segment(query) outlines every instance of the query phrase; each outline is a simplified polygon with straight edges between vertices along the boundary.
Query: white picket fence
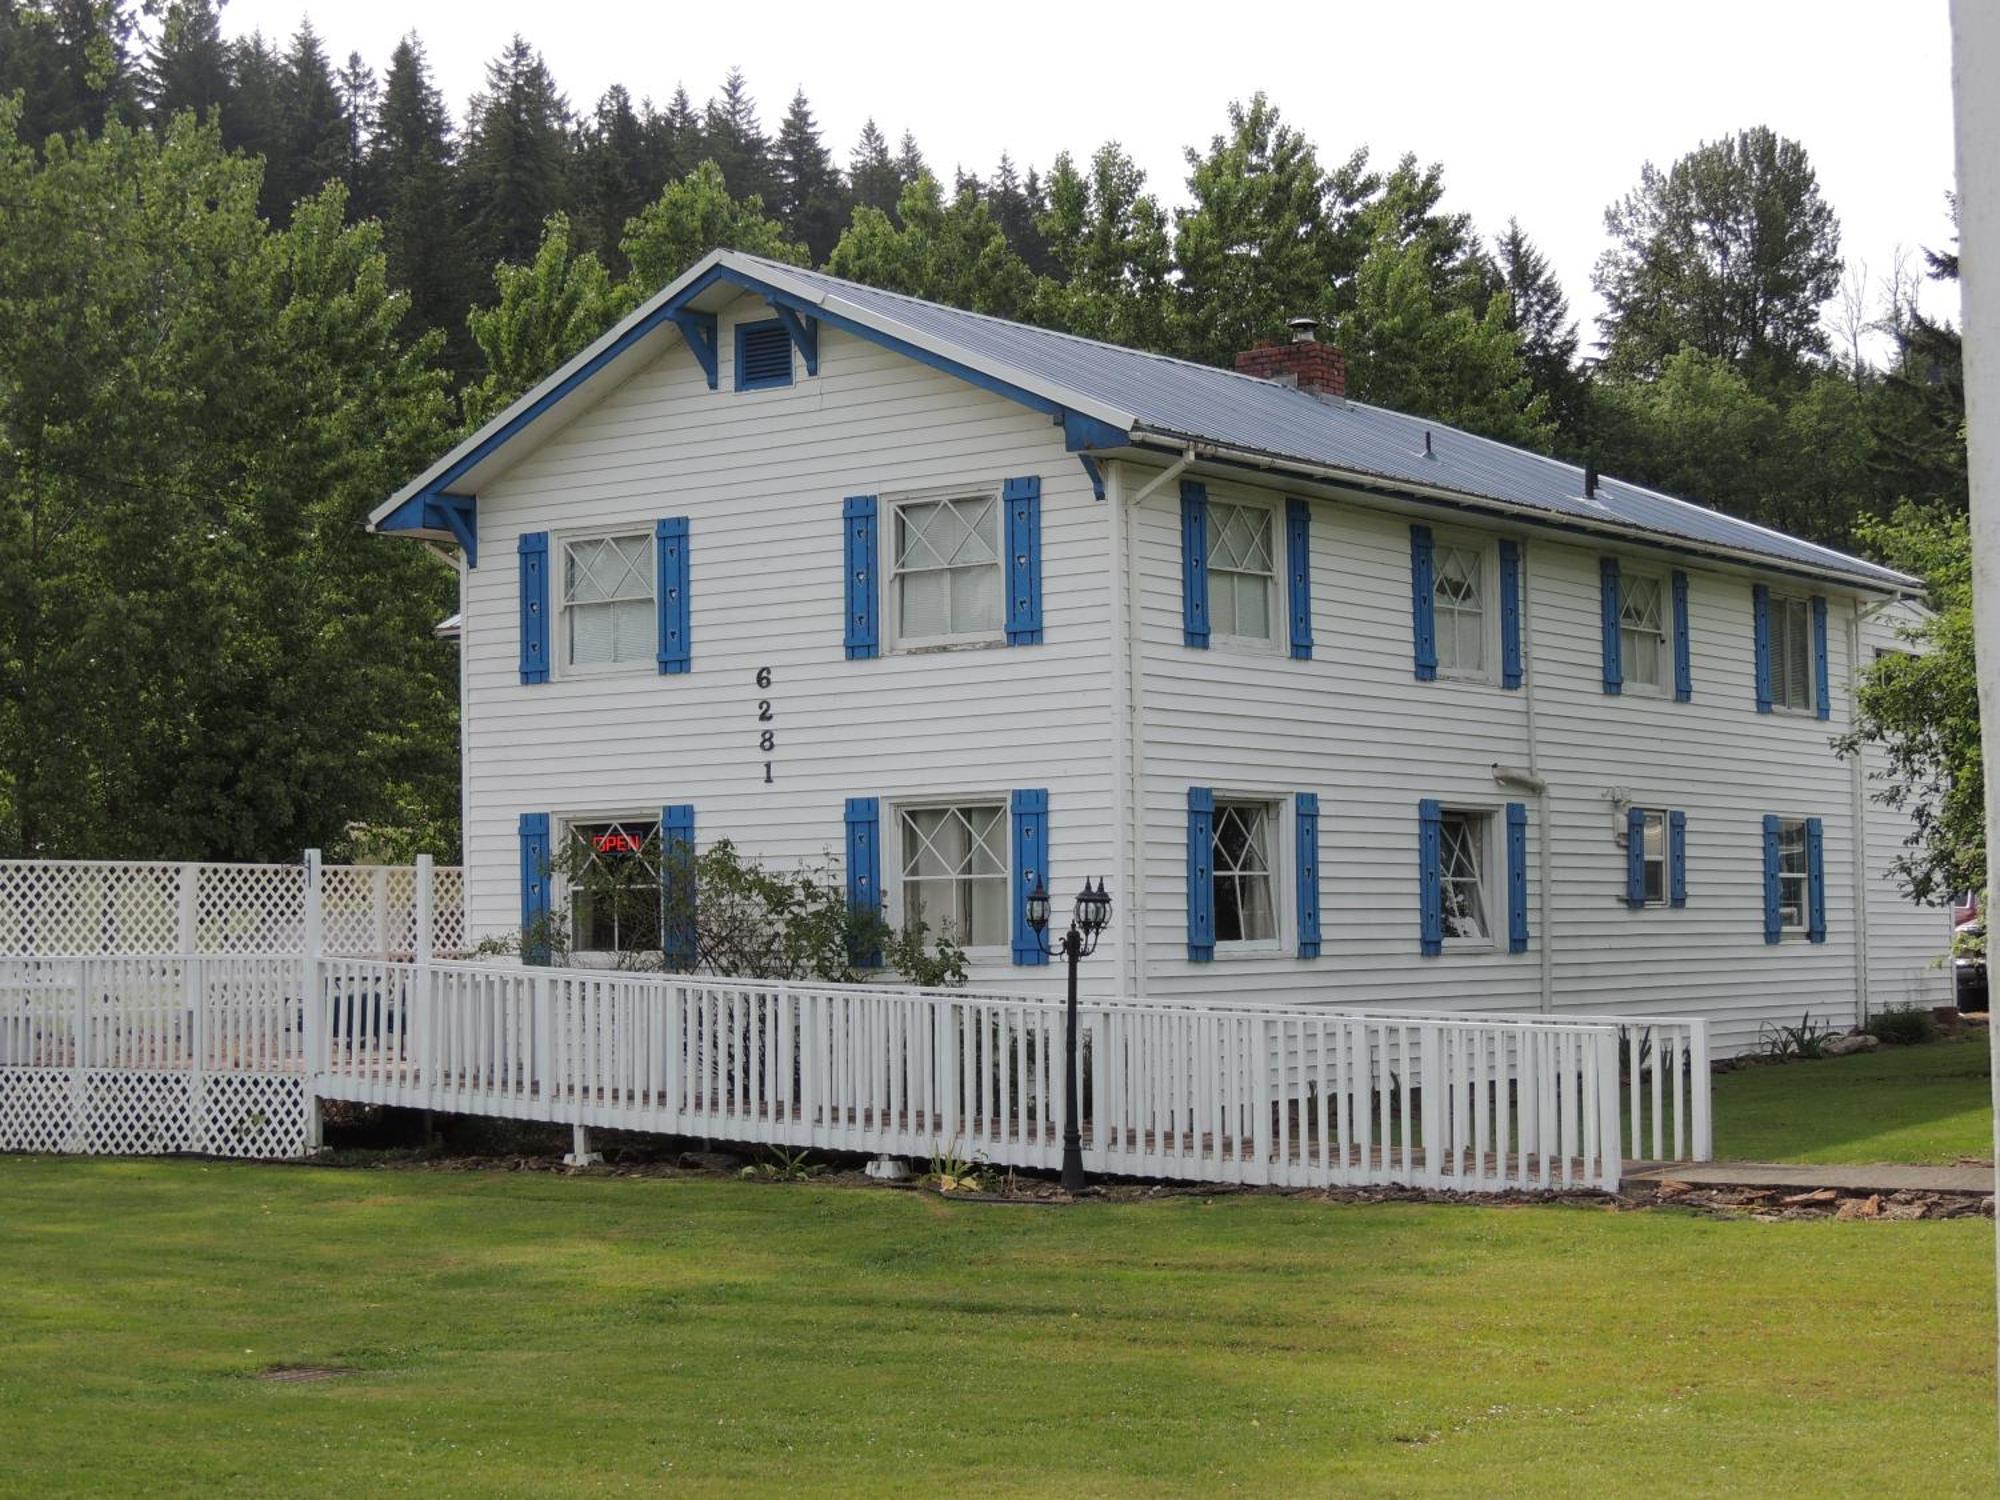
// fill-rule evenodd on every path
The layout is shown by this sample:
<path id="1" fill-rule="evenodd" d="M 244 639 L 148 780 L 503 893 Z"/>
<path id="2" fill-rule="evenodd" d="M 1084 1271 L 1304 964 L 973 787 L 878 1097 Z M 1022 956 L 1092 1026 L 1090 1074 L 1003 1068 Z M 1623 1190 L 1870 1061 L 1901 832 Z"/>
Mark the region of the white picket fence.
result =
<path id="1" fill-rule="evenodd" d="M 177 956 L 0 958 L 0 1150 L 195 1150 L 286 1156 L 314 1146 L 318 1100 L 333 1099 L 776 1145 L 924 1157 L 940 1152 L 1028 1169 L 1058 1166 L 1063 1132 L 1062 1006 L 1017 996 L 364 958 L 183 954 Z M 1314 1186 L 1401 1184 L 1477 1192 L 1618 1184 L 1626 1140 L 1657 1155 L 1707 1157 L 1710 1147 L 1706 1024 L 1700 1020 L 1608 1019 L 1089 1002 L 1080 1010 L 1084 1160 L 1093 1172 L 1196 1181 Z"/>

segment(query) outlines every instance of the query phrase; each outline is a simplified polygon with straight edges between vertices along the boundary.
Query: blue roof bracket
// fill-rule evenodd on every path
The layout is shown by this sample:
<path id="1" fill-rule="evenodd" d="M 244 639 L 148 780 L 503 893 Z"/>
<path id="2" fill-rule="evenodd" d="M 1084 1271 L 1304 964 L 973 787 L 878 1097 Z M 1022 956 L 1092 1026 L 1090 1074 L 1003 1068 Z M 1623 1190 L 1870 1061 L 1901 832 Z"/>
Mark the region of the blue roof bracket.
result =
<path id="1" fill-rule="evenodd" d="M 667 309 L 667 315 L 683 334 L 688 345 L 703 368 L 710 389 L 718 389 L 718 343 L 716 315 L 678 307 Z"/>
<path id="2" fill-rule="evenodd" d="M 375 529 L 380 532 L 427 532 L 447 531 L 455 538 L 465 553 L 468 566 L 477 567 L 476 500 L 471 496 L 427 491 L 411 498 L 382 520 Z"/>
<path id="3" fill-rule="evenodd" d="M 814 317 L 802 315 L 789 306 L 772 301 L 773 310 L 788 332 L 805 365 L 807 376 L 816 376 L 818 372 L 818 320 Z"/>
<path id="4" fill-rule="evenodd" d="M 1090 480 L 1095 500 L 1102 501 L 1106 498 L 1105 483 L 1101 467 L 1092 455 L 1086 452 L 1079 454 L 1079 459 Z"/>
<path id="5" fill-rule="evenodd" d="M 1074 452 L 1095 449 L 1116 449 L 1131 446 L 1129 433 L 1112 425 L 1071 410 L 1063 410 L 1061 417 L 1067 451 Z"/>

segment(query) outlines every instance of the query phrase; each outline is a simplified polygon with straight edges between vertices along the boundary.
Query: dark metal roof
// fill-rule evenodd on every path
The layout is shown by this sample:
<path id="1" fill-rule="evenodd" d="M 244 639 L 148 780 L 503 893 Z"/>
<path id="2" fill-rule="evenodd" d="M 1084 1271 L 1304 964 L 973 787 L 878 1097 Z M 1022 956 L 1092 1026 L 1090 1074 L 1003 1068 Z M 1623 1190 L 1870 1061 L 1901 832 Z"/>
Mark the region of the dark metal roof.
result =
<path id="1" fill-rule="evenodd" d="M 1025 387 L 1054 387 L 1135 417 L 1135 430 L 1294 463 L 1379 477 L 1385 484 L 1445 490 L 1574 522 L 1637 528 L 1687 547 L 1766 557 L 1780 565 L 1841 577 L 1876 590 L 1905 591 L 1921 586 L 1903 574 L 1708 508 L 1616 479 L 1600 479 L 1595 500 L 1585 498 L 1581 468 L 1427 420 L 1352 401 L 1322 398 L 1279 383 L 981 315 L 746 255 L 726 255 L 724 262 L 754 265 L 759 275 L 844 304 L 871 323 L 903 326 L 927 342 L 948 344 L 981 365 L 1004 367 Z"/>

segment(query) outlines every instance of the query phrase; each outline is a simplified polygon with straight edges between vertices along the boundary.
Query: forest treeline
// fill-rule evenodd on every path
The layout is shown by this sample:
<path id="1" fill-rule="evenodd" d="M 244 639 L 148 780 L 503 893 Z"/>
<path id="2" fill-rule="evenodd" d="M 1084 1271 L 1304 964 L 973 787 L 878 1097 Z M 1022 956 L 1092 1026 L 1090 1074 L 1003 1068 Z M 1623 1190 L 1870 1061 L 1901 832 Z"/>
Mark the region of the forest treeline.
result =
<path id="1" fill-rule="evenodd" d="M 308 23 L 283 41 L 225 38 L 213 0 L 0 0 L 0 402 L 0 851 L 282 858 L 304 844 L 448 847 L 456 838 L 452 657 L 427 631 L 451 600 L 451 575 L 416 548 L 371 545 L 358 529 L 369 505 L 713 247 L 736 247 L 971 309 L 1216 364 L 1303 313 L 1322 318 L 1346 353 L 1352 395 L 1597 466 L 1833 545 L 1891 550 L 1906 502 L 1948 519 L 1966 506 L 1957 330 L 1922 310 L 1921 285 L 1956 277 L 1949 245 L 1872 278 L 1843 261 L 1839 224 L 1803 146 L 1759 125 L 1702 143 L 1665 167 L 1636 163 L 1632 189 L 1606 209 L 1607 245 L 1592 271 L 1607 312 L 1586 338 L 1547 259 L 1520 224 L 1481 225 L 1446 207 L 1444 167 L 1407 156 L 1325 155 L 1263 94 L 1235 104 L 1187 154 L 1184 191 L 1170 207 L 1118 142 L 1085 143 L 1045 164 L 930 162 L 913 130 L 870 122 L 844 150 L 826 140 L 802 89 L 770 125 L 741 72 L 705 99 L 616 88 L 576 105 L 527 38 L 509 39 L 460 114 L 446 103 L 415 33 L 381 62 L 332 59 Z"/>

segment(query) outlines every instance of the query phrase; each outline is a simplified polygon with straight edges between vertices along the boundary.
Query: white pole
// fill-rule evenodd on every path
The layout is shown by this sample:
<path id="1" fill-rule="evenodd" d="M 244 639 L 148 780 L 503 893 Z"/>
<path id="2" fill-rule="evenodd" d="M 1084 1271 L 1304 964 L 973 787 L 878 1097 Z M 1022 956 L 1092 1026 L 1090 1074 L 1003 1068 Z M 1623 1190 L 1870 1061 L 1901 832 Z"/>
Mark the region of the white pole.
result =
<path id="1" fill-rule="evenodd" d="M 322 1066 L 320 1048 L 323 1037 L 321 1006 L 321 966 L 323 934 L 321 850 L 312 847 L 304 851 L 304 894 L 301 953 L 301 1022 L 306 1031 L 303 1050 L 305 1061 L 306 1149 L 314 1152 L 321 1145 L 321 1110 L 316 1088 L 317 1075 Z"/>
<path id="2" fill-rule="evenodd" d="M 416 1068 L 424 1098 L 434 1105 L 437 1093 L 435 1044 L 436 1032 L 436 1000 L 432 962 L 434 950 L 434 859 L 425 852 L 415 858 L 415 902 L 413 944 L 414 980 L 409 1062 Z"/>
<path id="3" fill-rule="evenodd" d="M 1974 636 L 1982 724 L 2000 724 L 2000 91 L 1992 83 L 2000 73 L 2000 9 L 1986 0 L 1952 0 L 1953 56 L 1962 312 L 1974 594 Z M 1985 774 L 1987 847 L 2000 849 L 2000 767 L 1988 762 Z M 1992 1047 L 1990 1087 L 1995 1112 L 1993 1149 L 2000 1162 L 2000 1047 Z M 2000 1287 L 2000 1233 L 1995 1235 L 1995 1284 Z M 1986 910 L 1991 912 L 1994 883 L 1989 865 Z"/>

